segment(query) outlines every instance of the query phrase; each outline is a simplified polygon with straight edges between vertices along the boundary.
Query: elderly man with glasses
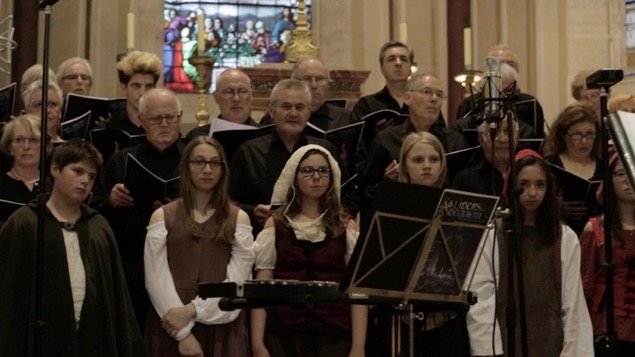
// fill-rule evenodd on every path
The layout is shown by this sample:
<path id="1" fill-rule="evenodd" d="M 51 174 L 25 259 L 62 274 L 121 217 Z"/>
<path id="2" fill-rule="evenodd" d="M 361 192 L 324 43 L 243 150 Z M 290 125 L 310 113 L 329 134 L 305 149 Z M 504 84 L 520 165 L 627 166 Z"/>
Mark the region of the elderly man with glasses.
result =
<path id="1" fill-rule="evenodd" d="M 109 159 L 101 173 L 97 183 L 91 204 L 104 215 L 112 227 L 116 237 L 123 262 L 129 289 L 139 326 L 143 330 L 150 301 L 145 289 L 143 265 L 144 244 L 147 224 L 153 211 L 178 196 L 178 167 L 183 149 L 180 138 L 180 127 L 182 115 L 181 105 L 175 94 L 167 89 L 151 89 L 139 99 L 139 111 L 136 118 L 146 132 L 146 142 L 119 151 Z M 127 168 L 132 161 L 137 161 L 153 174 L 166 182 L 165 194 L 153 201 L 147 198 L 156 196 L 156 192 L 143 192 L 144 184 L 133 183 L 135 188 L 142 188 L 136 192 L 131 192 L 131 186 L 124 183 L 140 178 L 126 177 Z M 150 190 L 151 185 L 147 185 L 146 191 Z"/>

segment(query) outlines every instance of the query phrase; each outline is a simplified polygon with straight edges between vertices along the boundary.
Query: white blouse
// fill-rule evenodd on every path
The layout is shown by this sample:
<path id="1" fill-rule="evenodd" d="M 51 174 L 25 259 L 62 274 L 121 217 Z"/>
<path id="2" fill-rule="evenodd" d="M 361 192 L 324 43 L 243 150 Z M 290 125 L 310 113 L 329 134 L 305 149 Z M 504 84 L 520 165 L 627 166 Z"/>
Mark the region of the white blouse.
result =
<path id="1" fill-rule="evenodd" d="M 260 232 L 255 242 L 254 247 L 256 257 L 255 270 L 267 269 L 274 270 L 277 259 L 277 253 L 275 247 L 275 227 L 266 228 Z M 289 223 L 293 230 L 298 240 L 308 241 L 314 243 L 323 241 L 326 237 L 322 223 L 323 214 L 311 222 L 295 222 L 289 219 Z M 345 260 L 347 265 L 356 243 L 359 236 L 359 232 L 350 228 L 346 228 L 346 249 Z"/>
<path id="2" fill-rule="evenodd" d="M 164 220 L 147 227 L 144 255 L 145 280 L 146 288 L 152 303 L 156 311 L 161 318 L 171 309 L 184 306 L 176 290 L 173 278 L 169 269 L 167 253 L 167 231 Z M 252 226 L 237 224 L 230 260 L 227 266 L 227 274 L 225 282 L 239 282 L 251 279 L 252 268 L 255 259 Z M 228 312 L 220 310 L 218 306 L 219 298 L 211 298 L 203 299 L 197 296 L 192 302 L 196 312 L 196 317 L 190 321 L 187 325 L 176 334 L 175 338 L 178 342 L 186 337 L 196 322 L 207 324 L 222 324 L 231 322 L 238 317 L 240 310 Z"/>
<path id="3" fill-rule="evenodd" d="M 560 356 L 580 357 L 585 356 L 593 356 L 593 336 L 591 323 L 583 292 L 580 270 L 580 247 L 577 235 L 567 226 L 563 225 L 561 241 L 561 267 L 562 285 L 561 289 L 562 311 L 562 319 L 564 339 Z M 499 278 L 499 259 L 498 244 L 494 244 L 495 230 L 490 230 L 481 243 L 484 247 L 481 257 L 475 270 L 474 280 L 470 288 L 476 295 L 479 301 L 471 307 L 467 315 L 467 324 L 472 355 L 500 355 L 504 353 L 502 344 L 500 326 L 499 322 L 494 325 L 496 305 L 496 288 Z M 492 351 L 492 333 L 494 333 L 495 351 Z"/>

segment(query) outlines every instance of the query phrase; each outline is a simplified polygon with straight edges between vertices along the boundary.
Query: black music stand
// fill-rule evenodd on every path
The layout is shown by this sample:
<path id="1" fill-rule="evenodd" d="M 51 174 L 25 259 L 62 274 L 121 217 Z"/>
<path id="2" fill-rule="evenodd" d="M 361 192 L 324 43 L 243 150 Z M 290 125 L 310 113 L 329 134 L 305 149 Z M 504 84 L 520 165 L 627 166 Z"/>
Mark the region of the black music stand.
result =
<path id="1" fill-rule="evenodd" d="M 398 298 L 405 302 L 441 302 L 467 304 L 472 303 L 468 290 L 471 283 L 468 274 L 474 258 L 478 256 L 479 244 L 494 214 L 499 198 L 460 191 L 385 181 L 379 186 L 371 208 L 371 219 L 364 226 L 354 253 L 350 260 L 347 276 L 341 286 L 349 293 L 365 294 L 376 297 Z"/>

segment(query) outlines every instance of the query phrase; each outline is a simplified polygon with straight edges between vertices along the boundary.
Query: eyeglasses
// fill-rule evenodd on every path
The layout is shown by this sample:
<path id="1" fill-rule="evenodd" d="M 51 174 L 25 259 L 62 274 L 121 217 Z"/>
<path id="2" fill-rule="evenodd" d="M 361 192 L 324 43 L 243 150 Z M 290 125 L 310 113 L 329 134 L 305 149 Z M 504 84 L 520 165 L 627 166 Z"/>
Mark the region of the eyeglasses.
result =
<path id="1" fill-rule="evenodd" d="M 241 98 L 246 98 L 250 95 L 250 91 L 249 89 L 241 88 L 243 89 L 235 90 L 231 89 L 227 89 L 220 91 L 221 96 L 226 99 L 230 99 L 237 95 Z"/>
<path id="2" fill-rule="evenodd" d="M 324 177 L 322 178 L 330 177 L 330 175 L 331 169 L 329 168 L 322 167 L 318 168 L 308 167 L 299 167 L 298 172 L 306 179 L 313 177 L 315 172 L 317 172 L 319 177 Z"/>
<path id="3" fill-rule="evenodd" d="M 628 177 L 627 172 L 626 174 L 625 170 L 618 170 L 614 172 L 613 171 L 613 175 L 618 181 L 623 182 L 627 182 L 629 178 Z"/>
<path id="4" fill-rule="evenodd" d="M 312 84 L 314 81 L 319 85 L 326 85 L 328 82 L 328 78 L 325 76 L 314 76 L 316 77 L 310 76 L 303 76 L 298 79 L 308 85 Z"/>
<path id="5" fill-rule="evenodd" d="M 92 78 L 88 75 L 84 74 L 68 74 L 70 75 L 63 76 L 62 79 L 65 80 L 69 80 L 73 81 L 78 79 L 78 78 L 84 81 L 90 81 L 91 79 Z"/>
<path id="6" fill-rule="evenodd" d="M 143 115 L 145 114 L 140 114 L 143 118 L 147 120 L 150 124 L 157 125 L 161 124 L 164 119 L 166 123 L 171 124 L 177 122 L 180 117 L 181 113 L 174 113 L 172 114 L 162 114 L 149 116 Z"/>
<path id="7" fill-rule="evenodd" d="M 442 91 L 435 91 L 434 89 L 428 88 L 421 88 L 423 89 L 414 90 L 410 90 L 410 92 L 417 92 L 421 94 L 426 97 L 431 98 L 435 96 L 440 99 L 445 99 L 446 97 L 444 92 Z"/>
<path id="8" fill-rule="evenodd" d="M 494 140 L 500 140 L 504 138 L 509 138 L 508 131 L 507 133 L 507 128 L 499 128 L 496 132 L 496 134 Z M 481 136 L 486 140 L 490 140 L 491 136 L 489 132 L 480 132 Z"/>
<path id="9" fill-rule="evenodd" d="M 210 160 L 198 159 L 194 159 L 189 161 L 190 164 L 196 168 L 201 169 L 205 168 L 205 166 L 209 164 L 211 169 L 220 169 L 223 165 L 223 161 L 219 160 Z"/>
<path id="10" fill-rule="evenodd" d="M 47 103 L 47 107 L 51 109 L 56 109 L 61 107 L 61 106 L 59 102 L 51 101 L 48 102 Z M 29 103 L 28 107 L 33 108 L 41 108 L 43 104 L 42 102 L 35 102 L 30 104 Z"/>
<path id="11" fill-rule="evenodd" d="M 578 132 L 571 134 L 567 133 L 566 135 L 570 138 L 575 141 L 581 141 L 583 138 L 592 141 L 596 138 L 597 134 L 594 132 L 588 132 L 583 134 Z"/>
<path id="12" fill-rule="evenodd" d="M 32 145 L 36 145 L 40 143 L 40 138 L 36 137 L 28 137 L 30 138 L 22 137 L 16 137 L 11 140 L 11 143 L 15 145 L 22 145 L 26 143 L 28 143 Z"/>

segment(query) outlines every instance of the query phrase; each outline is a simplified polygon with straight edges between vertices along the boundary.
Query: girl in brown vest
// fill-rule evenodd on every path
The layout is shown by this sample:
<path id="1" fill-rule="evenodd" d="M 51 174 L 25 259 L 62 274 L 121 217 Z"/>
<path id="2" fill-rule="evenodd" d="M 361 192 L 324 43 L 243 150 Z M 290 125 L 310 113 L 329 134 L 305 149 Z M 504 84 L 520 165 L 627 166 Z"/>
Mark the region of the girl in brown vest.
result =
<path id="1" fill-rule="evenodd" d="M 216 140 L 205 136 L 194 138 L 184 150 L 180 166 L 181 182 L 181 198 L 156 210 L 151 217 L 146 238 L 144 260 L 146 286 L 154 308 L 148 315 L 145 340 L 148 353 L 152 357 L 201 356 L 249 357 L 249 347 L 244 313 L 239 310 L 229 312 L 221 311 L 218 306 L 218 298 L 201 299 L 198 295 L 198 283 L 206 282 L 243 281 L 250 278 L 254 260 L 252 228 L 247 214 L 230 203 L 227 193 L 228 167 L 222 147 Z"/>
<path id="2" fill-rule="evenodd" d="M 522 227 L 518 233 L 521 255 L 515 265 L 522 264 L 523 275 L 519 278 L 516 270 L 515 282 L 524 281 L 524 306 L 517 303 L 520 297 L 516 286 L 514 293 L 518 315 L 523 308 L 526 315 L 526 329 L 528 356 L 593 356 L 592 329 L 583 293 L 580 272 L 580 246 L 577 236 L 571 228 L 561 223 L 559 215 L 557 198 L 555 194 L 555 180 L 551 174 L 547 163 L 534 151 L 526 149 L 520 151 L 515 158 L 517 170 L 516 188 L 507 187 L 509 183 L 506 179 L 502 195 L 509 203 L 511 194 L 516 195 Z M 506 252 L 509 236 L 502 234 L 504 228 L 500 226 L 496 235 L 492 229 L 484 239 L 483 253 L 476 267 L 471 289 L 475 292 L 478 300 L 470 309 L 467 320 L 472 356 L 503 355 L 508 349 L 508 341 L 515 338 L 515 355 L 522 356 L 520 318 L 515 330 L 515 336 L 507 336 L 506 324 L 508 259 Z"/>

